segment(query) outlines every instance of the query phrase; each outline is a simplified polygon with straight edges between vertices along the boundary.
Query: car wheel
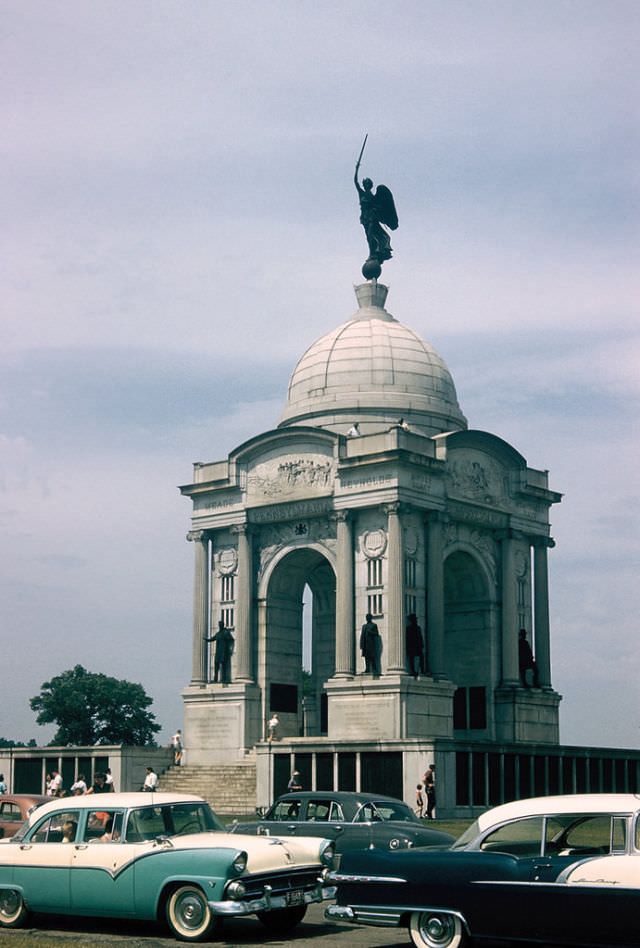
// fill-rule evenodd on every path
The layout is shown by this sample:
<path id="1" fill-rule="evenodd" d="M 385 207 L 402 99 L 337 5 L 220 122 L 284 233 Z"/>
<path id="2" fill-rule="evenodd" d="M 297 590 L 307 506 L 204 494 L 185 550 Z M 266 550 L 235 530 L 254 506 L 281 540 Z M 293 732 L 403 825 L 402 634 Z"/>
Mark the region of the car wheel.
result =
<path id="1" fill-rule="evenodd" d="M 18 928 L 24 925 L 29 914 L 22 897 L 21 893 L 16 890 L 5 889 L 0 891 L 0 926 L 6 928 Z"/>
<path id="2" fill-rule="evenodd" d="M 257 917 L 268 930 L 275 933 L 285 933 L 290 931 L 300 923 L 306 914 L 307 905 L 258 912 Z"/>
<path id="3" fill-rule="evenodd" d="M 409 933 L 414 945 L 418 948 L 460 948 L 464 943 L 464 935 L 461 920 L 456 916 L 441 912 L 415 912 L 410 916 L 409 927 Z"/>
<path id="4" fill-rule="evenodd" d="M 171 893 L 166 906 L 166 918 L 172 932 L 178 940 L 196 942 L 205 940 L 211 935 L 216 925 L 216 917 L 209 907 L 205 894 L 197 885 L 183 885 Z"/>

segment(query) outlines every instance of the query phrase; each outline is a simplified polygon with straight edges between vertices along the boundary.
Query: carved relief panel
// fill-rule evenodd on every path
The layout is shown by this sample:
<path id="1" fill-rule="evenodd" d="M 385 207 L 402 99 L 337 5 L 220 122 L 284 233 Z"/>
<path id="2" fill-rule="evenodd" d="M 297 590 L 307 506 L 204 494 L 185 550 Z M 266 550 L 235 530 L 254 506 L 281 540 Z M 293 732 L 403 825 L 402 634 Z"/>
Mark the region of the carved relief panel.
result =
<path id="1" fill-rule="evenodd" d="M 293 455 L 274 454 L 268 457 L 263 457 L 250 464 L 245 474 L 247 496 L 250 502 L 296 499 L 315 495 L 332 493 L 335 474 L 335 463 L 332 457 L 317 451 L 306 451 L 304 449 Z"/>

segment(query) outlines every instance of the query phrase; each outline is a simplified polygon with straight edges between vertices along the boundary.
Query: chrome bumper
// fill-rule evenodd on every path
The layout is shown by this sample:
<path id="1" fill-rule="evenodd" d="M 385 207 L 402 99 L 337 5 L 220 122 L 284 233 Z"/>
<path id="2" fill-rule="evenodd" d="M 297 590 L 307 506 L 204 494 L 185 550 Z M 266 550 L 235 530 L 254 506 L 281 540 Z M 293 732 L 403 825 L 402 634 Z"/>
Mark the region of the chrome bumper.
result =
<path id="1" fill-rule="evenodd" d="M 259 912 L 294 907 L 288 904 L 286 895 L 273 895 L 269 886 L 265 886 L 265 893 L 260 899 L 246 900 L 209 901 L 208 905 L 215 914 L 222 916 L 241 916 L 253 914 Z M 313 888 L 303 892 L 303 901 L 297 904 L 310 904 L 335 898 L 336 886 L 324 886 L 320 883 Z"/>
<path id="2" fill-rule="evenodd" d="M 364 925 L 369 925 L 381 927 L 398 927 L 403 911 L 388 908 L 382 909 L 368 907 L 353 907 L 334 904 L 325 909 L 325 918 L 334 921 L 344 921 Z"/>

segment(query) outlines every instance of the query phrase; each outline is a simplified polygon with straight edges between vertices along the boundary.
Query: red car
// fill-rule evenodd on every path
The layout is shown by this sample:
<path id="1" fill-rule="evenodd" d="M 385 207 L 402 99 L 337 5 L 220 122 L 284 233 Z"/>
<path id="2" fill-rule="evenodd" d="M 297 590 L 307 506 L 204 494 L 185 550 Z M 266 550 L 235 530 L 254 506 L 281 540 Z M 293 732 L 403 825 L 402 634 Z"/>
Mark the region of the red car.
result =
<path id="1" fill-rule="evenodd" d="M 8 838 L 14 835 L 20 827 L 32 809 L 46 802 L 50 802 L 52 798 L 41 795 L 19 794 L 15 795 L 0 795 L 0 838 Z"/>

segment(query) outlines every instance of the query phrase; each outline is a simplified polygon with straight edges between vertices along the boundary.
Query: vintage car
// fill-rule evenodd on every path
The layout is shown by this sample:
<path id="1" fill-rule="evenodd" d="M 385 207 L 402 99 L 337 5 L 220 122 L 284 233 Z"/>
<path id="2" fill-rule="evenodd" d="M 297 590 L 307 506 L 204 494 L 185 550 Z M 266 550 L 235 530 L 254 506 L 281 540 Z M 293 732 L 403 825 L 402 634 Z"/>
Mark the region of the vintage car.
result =
<path id="1" fill-rule="evenodd" d="M 450 846 L 455 838 L 449 834 L 425 827 L 408 805 L 392 797 L 367 793 L 321 791 L 290 793 L 280 796 L 259 822 L 235 824 L 231 831 L 258 835 L 317 836 L 333 839 L 337 854 L 351 850 L 375 848 L 389 850 L 403 849 L 415 847 Z"/>
<path id="2" fill-rule="evenodd" d="M 0 841 L 0 929 L 24 926 L 30 912 L 154 920 L 165 919 L 176 938 L 187 942 L 208 939 L 221 918 L 256 914 L 266 927 L 281 932 L 292 928 L 303 918 L 308 904 L 332 897 L 335 891 L 323 880 L 333 863 L 333 845 L 327 840 L 312 838 L 286 839 L 246 837 L 227 833 L 206 802 L 197 797 L 183 794 L 143 792 L 80 796 L 55 800 L 36 809 L 14 838 Z"/>
<path id="3" fill-rule="evenodd" d="M 51 797 L 39 795 L 18 794 L 12 795 L 8 794 L 0 796 L 0 838 L 12 837 L 18 830 L 33 808 L 50 801 Z"/>
<path id="4" fill-rule="evenodd" d="M 343 856 L 339 870 L 329 874 L 337 886 L 337 903 L 326 910 L 327 919 L 383 926 L 407 926 L 412 942 L 419 948 L 457 948 L 470 940 L 494 939 L 543 944 L 558 944 L 594 948 L 640 945 L 640 797 L 632 794 L 565 795 L 525 800 L 499 806 L 479 817 L 448 851 L 356 852 Z"/>

